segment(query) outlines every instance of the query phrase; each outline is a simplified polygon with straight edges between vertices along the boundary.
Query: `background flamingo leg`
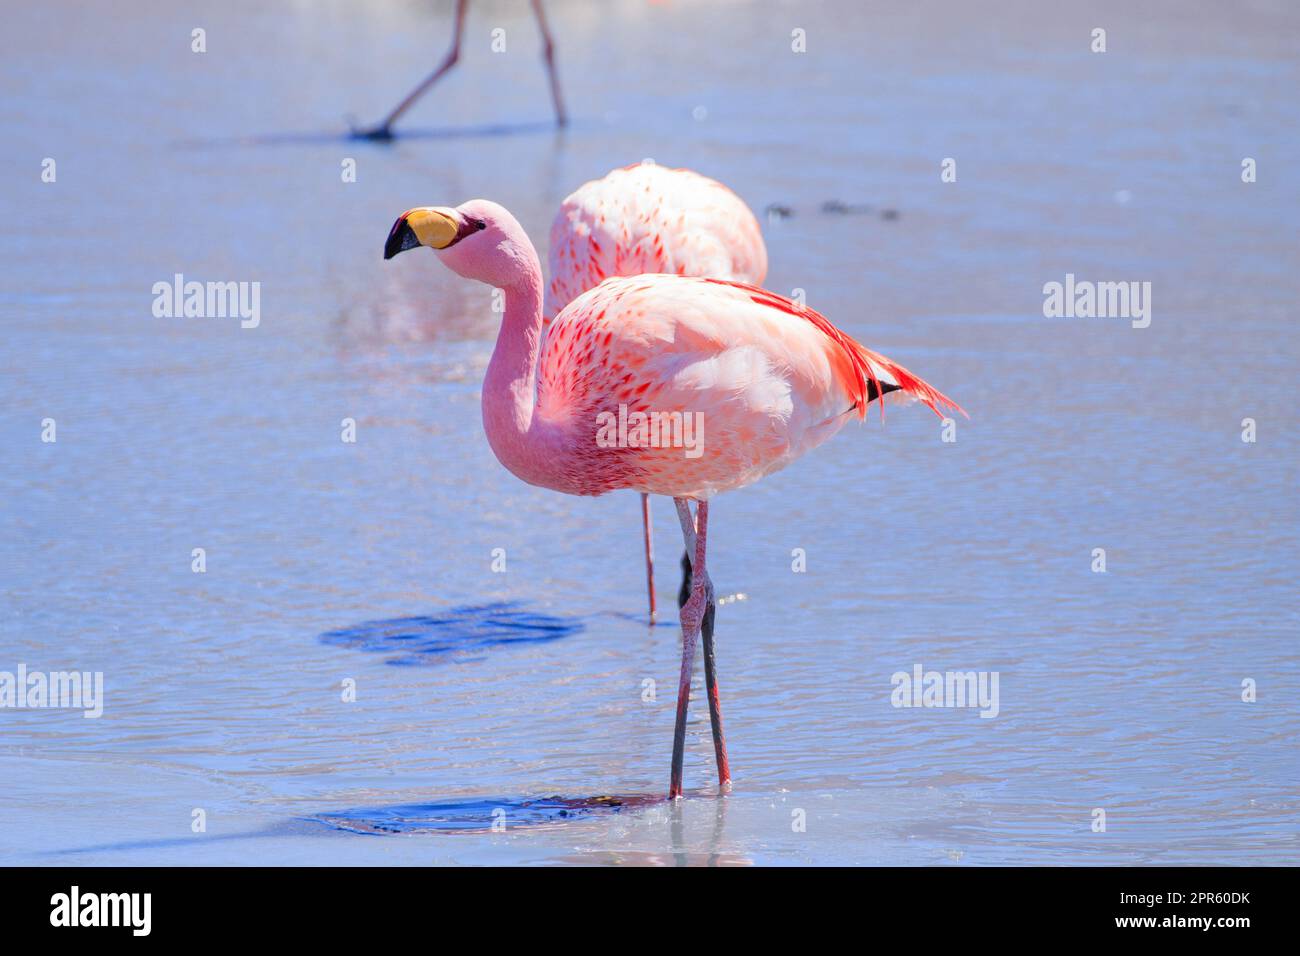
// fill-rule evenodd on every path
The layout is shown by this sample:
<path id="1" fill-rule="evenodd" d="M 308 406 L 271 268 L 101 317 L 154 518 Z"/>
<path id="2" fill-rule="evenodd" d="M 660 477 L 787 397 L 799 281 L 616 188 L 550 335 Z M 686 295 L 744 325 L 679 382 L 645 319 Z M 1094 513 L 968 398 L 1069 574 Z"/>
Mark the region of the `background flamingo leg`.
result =
<path id="1" fill-rule="evenodd" d="M 649 619 L 651 624 L 656 623 L 657 611 L 654 578 L 654 567 L 652 537 L 652 527 L 649 506 L 649 494 L 641 493 L 641 500 L 645 555 L 646 572 L 649 606 Z"/>
<path id="2" fill-rule="evenodd" d="M 547 24 L 542 6 L 541 0 L 532 0 L 532 5 L 544 41 L 543 56 L 547 70 L 557 123 L 561 128 L 567 124 L 567 117 L 560 90 L 554 59 L 554 44 Z"/>
<path id="3" fill-rule="evenodd" d="M 380 124 L 372 128 L 355 132 L 354 137 L 383 140 L 392 138 L 391 127 L 404 112 L 458 62 L 464 22 L 468 0 L 457 0 L 455 11 L 454 36 L 451 47 L 441 64 L 394 108 Z"/>

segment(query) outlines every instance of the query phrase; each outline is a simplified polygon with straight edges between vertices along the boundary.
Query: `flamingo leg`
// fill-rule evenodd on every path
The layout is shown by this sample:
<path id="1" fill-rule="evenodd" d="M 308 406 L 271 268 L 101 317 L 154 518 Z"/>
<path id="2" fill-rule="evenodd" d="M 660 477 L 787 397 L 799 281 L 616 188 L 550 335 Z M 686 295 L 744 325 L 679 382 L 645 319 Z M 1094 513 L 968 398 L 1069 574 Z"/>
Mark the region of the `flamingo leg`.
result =
<path id="1" fill-rule="evenodd" d="M 711 579 L 706 581 L 708 601 L 701 624 L 705 677 L 711 725 L 720 790 L 725 791 L 730 787 L 731 777 L 722 720 L 716 674 L 715 647 L 713 638 L 716 607 Z M 679 607 L 685 604 L 689 597 L 692 587 L 692 566 L 688 555 L 684 554 L 682 559 L 683 581 L 679 597 Z"/>
<path id="2" fill-rule="evenodd" d="M 391 127 L 403 113 L 458 62 L 464 22 L 468 0 L 456 0 L 454 31 L 452 45 L 441 64 L 395 107 L 380 124 L 368 130 L 359 131 L 353 135 L 363 138 L 382 140 L 392 139 Z"/>
<path id="3" fill-rule="evenodd" d="M 711 598 L 702 619 L 702 640 L 706 686 L 716 763 L 720 790 L 725 792 L 730 789 L 731 777 L 722 720 L 716 675 L 715 650 L 713 635 L 716 606 Z"/>
<path id="4" fill-rule="evenodd" d="M 643 531 L 644 535 L 645 557 L 648 597 L 649 601 L 649 619 L 652 626 L 656 621 L 657 612 L 654 579 L 654 569 L 651 520 L 649 508 L 649 495 L 642 492 L 641 497 Z"/>
<path id="5" fill-rule="evenodd" d="M 558 126 L 564 127 L 567 123 L 567 118 L 561 94 L 554 61 L 554 45 L 543 10 L 541 0 L 532 0 L 532 7 L 536 17 L 544 40 L 543 55 L 549 78 L 551 92 Z"/>
<path id="6" fill-rule="evenodd" d="M 689 598 L 691 591 L 692 585 L 691 562 L 688 550 L 683 553 L 680 563 L 682 571 L 682 579 L 679 587 L 678 600 L 678 604 L 679 608 L 684 605 Z"/>
<path id="7" fill-rule="evenodd" d="M 680 610 L 683 640 L 682 664 L 679 683 L 669 797 L 673 800 L 682 796 L 682 770 L 684 755 L 686 717 L 688 708 L 695 647 L 707 605 L 711 599 L 711 585 L 708 578 L 705 560 L 708 507 L 706 500 L 700 502 L 693 520 L 687 499 L 674 498 L 687 547 L 693 546 L 695 555 L 692 594 Z"/>

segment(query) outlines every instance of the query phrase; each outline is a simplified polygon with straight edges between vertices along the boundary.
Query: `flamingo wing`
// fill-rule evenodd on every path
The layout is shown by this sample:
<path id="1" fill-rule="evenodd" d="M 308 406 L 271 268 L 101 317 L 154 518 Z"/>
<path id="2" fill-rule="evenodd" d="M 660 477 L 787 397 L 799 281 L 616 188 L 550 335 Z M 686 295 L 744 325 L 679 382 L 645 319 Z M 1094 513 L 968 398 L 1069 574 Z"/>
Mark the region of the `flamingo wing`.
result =
<path id="1" fill-rule="evenodd" d="M 699 497 L 746 485 L 786 465 L 834 435 L 854 412 L 863 417 L 869 404 L 881 398 L 922 401 L 937 412 L 958 405 L 900 365 L 862 346 L 818 313 L 781 296 L 743 283 L 668 275 L 612 278 L 575 299 L 548 328 L 540 357 L 536 410 L 539 420 L 567 433 L 566 447 L 581 465 L 575 472 L 590 479 L 587 495 L 623 487 L 651 493 Z M 596 438 L 600 414 L 619 415 L 620 411 L 690 416 L 702 433 L 698 455 L 692 457 L 681 447 L 599 448 Z"/>

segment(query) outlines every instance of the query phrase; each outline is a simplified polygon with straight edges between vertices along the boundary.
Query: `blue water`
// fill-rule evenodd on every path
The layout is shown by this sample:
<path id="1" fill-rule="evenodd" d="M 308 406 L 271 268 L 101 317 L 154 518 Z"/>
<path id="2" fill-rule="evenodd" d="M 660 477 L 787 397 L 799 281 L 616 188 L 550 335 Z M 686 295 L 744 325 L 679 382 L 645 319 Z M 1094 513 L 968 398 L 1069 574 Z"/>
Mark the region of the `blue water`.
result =
<path id="1" fill-rule="evenodd" d="M 0 669 L 103 671 L 105 712 L 0 709 L 0 863 L 313 863 L 982 864 L 1294 863 L 1300 853 L 1296 368 L 1296 11 L 1286 3 L 1065 14 L 1025 2 L 979 11 L 944 2 L 868 12 L 856 5 L 549 3 L 573 126 L 556 135 L 527 4 L 472 5 L 461 65 L 408 116 L 413 137 L 387 145 L 348 141 L 347 118 L 375 119 L 430 67 L 449 33 L 450 4 L 141 4 L 113 11 L 57 2 L 8 10 L 0 47 L 4 148 L 0 153 Z M 748 596 L 718 608 L 718 664 L 735 791 L 717 799 L 708 719 L 697 693 L 688 730 L 685 801 L 665 803 L 679 646 L 673 626 L 646 627 L 637 496 L 573 499 L 521 484 L 496 463 L 482 435 L 477 392 L 496 332 L 489 289 L 460 281 L 420 252 L 383 262 L 387 229 L 404 208 L 489 196 L 508 206 L 541 245 L 557 202 L 583 181 L 644 157 L 722 178 L 764 216 L 773 290 L 796 290 L 853 335 L 925 376 L 971 411 L 950 443 L 925 409 L 892 409 L 756 486 L 714 502 L 710 570 L 720 593 Z M 153 317 L 151 286 L 180 272 L 190 279 L 261 282 L 261 321 Z M 1152 320 L 1043 318 L 1043 285 L 1065 277 L 1152 282 Z M 999 711 L 892 707 L 892 674 L 923 670 L 997 672 Z M 670 505 L 655 503 L 661 607 L 672 608 L 679 537 Z M 1094 18 L 1108 26 L 1109 53 L 1087 51 Z M 507 53 L 489 51 L 490 29 L 507 29 Z M 193 27 L 207 29 L 208 53 L 189 51 Z M 958 182 L 939 182 L 943 158 L 957 158 Z M 1240 182 L 1244 156 L 1258 160 L 1258 182 Z M 789 51 L 793 28 L 807 30 L 808 53 Z M 57 182 L 40 181 L 43 158 L 57 160 Z M 356 420 L 357 442 L 340 441 L 342 419 Z"/>

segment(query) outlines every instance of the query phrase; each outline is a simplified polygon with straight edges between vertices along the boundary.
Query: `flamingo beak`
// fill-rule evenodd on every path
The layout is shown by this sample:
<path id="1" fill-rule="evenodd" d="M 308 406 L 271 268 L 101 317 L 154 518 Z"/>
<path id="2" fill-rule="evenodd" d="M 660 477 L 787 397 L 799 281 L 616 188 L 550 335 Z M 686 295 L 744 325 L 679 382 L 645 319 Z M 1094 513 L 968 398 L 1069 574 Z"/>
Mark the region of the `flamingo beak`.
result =
<path id="1" fill-rule="evenodd" d="M 466 217 L 454 209 L 446 207 L 417 207 L 405 213 L 394 223 L 384 247 L 384 259 L 390 259 L 400 253 L 421 245 L 436 249 L 447 249 L 466 236 L 487 227 L 483 221 Z"/>

